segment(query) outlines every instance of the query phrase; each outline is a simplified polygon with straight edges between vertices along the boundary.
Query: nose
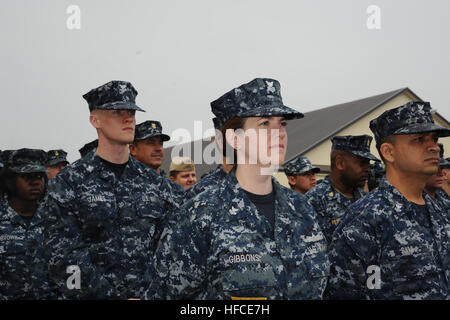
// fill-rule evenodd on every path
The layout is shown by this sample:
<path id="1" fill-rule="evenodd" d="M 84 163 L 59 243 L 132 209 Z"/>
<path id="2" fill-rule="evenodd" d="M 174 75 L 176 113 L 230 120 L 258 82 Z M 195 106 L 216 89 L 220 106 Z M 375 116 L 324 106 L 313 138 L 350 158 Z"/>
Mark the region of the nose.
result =
<path id="1" fill-rule="evenodd" d="M 35 186 L 39 186 L 41 183 L 42 178 L 35 176 L 34 178 L 33 176 L 31 180 L 30 178 L 29 185 L 34 187 Z"/>
<path id="2" fill-rule="evenodd" d="M 428 148 L 429 152 L 436 153 L 434 154 L 439 154 L 440 150 L 440 148 L 437 144 L 437 141 L 433 139 L 435 138 L 429 136 L 429 144 Z"/>
<path id="3" fill-rule="evenodd" d="M 124 121 L 127 122 L 131 123 L 134 122 L 135 116 L 136 115 L 127 111 L 129 110 L 124 110 Z"/>

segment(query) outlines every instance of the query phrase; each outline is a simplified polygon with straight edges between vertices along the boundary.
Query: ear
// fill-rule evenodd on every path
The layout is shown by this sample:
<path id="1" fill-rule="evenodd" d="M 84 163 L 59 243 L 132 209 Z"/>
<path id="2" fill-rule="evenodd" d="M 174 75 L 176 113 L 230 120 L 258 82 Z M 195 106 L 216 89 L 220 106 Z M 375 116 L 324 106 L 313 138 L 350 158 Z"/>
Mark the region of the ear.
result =
<path id="1" fill-rule="evenodd" d="M 135 144 L 134 143 L 130 143 L 129 145 L 129 149 L 132 156 L 135 157 L 136 155 L 136 148 L 137 148 Z"/>
<path id="2" fill-rule="evenodd" d="M 335 161 L 335 165 L 337 169 L 341 171 L 345 169 L 346 165 L 344 156 L 342 154 L 338 154 L 336 157 Z"/>
<path id="3" fill-rule="evenodd" d="M 296 184 L 296 179 L 297 181 L 296 177 L 292 176 L 288 176 L 288 178 L 287 176 L 289 184 L 294 185 Z"/>
<path id="4" fill-rule="evenodd" d="M 388 142 L 384 142 L 380 147 L 380 151 L 386 161 L 387 162 L 391 163 L 394 162 L 395 158 L 395 149 L 394 145 Z"/>
<path id="5" fill-rule="evenodd" d="M 101 126 L 101 121 L 99 112 L 94 111 L 92 112 L 91 113 L 89 119 L 90 122 L 94 128 L 99 129 Z"/>
<path id="6" fill-rule="evenodd" d="M 169 176 L 169 180 L 173 182 L 175 182 L 175 178 L 173 176 Z"/>

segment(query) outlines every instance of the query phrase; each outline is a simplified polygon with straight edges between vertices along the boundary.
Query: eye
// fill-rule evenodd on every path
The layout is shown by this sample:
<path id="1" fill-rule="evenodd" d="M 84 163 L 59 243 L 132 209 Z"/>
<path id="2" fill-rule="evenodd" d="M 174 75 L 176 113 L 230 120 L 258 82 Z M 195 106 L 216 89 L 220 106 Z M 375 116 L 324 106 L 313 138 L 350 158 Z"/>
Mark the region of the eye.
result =
<path id="1" fill-rule="evenodd" d="M 258 125 L 263 126 L 268 126 L 269 125 L 269 121 L 267 120 L 266 120 L 262 122 Z"/>
<path id="2" fill-rule="evenodd" d="M 286 127 L 288 124 L 286 120 L 284 120 L 281 122 L 281 126 Z"/>
<path id="3" fill-rule="evenodd" d="M 423 142 L 424 140 L 424 136 L 420 136 L 414 139 L 414 140 L 418 142 Z"/>

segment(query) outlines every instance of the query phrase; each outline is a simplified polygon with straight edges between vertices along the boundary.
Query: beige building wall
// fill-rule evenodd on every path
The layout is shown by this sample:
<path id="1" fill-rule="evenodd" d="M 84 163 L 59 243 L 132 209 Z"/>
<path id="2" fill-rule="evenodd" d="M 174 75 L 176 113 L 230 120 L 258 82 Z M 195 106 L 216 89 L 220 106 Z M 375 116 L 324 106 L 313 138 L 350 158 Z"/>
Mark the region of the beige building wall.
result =
<path id="1" fill-rule="evenodd" d="M 381 115 L 385 111 L 402 105 L 410 101 L 414 101 L 418 98 L 406 91 L 399 95 L 378 108 L 349 126 L 340 131 L 335 134 L 340 136 L 349 135 L 358 135 L 367 134 L 373 137 L 373 135 L 369 128 L 369 124 L 371 120 Z M 330 162 L 331 140 L 329 139 L 320 144 L 316 147 L 305 154 L 304 156 L 308 157 L 313 165 L 324 165 L 329 166 Z M 371 151 L 375 156 L 379 157 L 373 140 L 371 146 Z"/>
<path id="2" fill-rule="evenodd" d="M 371 120 L 381 115 L 385 111 L 402 105 L 408 102 L 417 100 L 417 97 L 408 91 L 406 91 L 392 99 L 372 112 L 335 134 L 336 135 L 358 135 L 367 134 L 374 137 L 369 127 L 369 124 Z M 331 140 L 328 139 L 303 155 L 307 157 L 314 166 L 324 166 L 329 169 L 330 163 Z M 450 137 L 442 137 L 439 142 L 443 143 L 445 152 L 444 157 L 450 157 Z M 283 172 L 277 172 L 274 175 L 281 184 L 288 187 L 287 178 Z M 435 114 L 433 116 L 436 123 L 441 126 L 450 128 L 447 122 Z M 375 156 L 379 158 L 379 155 L 375 145 L 375 138 L 371 145 L 371 151 Z M 322 172 L 316 175 L 317 180 L 321 179 L 327 174 Z"/>

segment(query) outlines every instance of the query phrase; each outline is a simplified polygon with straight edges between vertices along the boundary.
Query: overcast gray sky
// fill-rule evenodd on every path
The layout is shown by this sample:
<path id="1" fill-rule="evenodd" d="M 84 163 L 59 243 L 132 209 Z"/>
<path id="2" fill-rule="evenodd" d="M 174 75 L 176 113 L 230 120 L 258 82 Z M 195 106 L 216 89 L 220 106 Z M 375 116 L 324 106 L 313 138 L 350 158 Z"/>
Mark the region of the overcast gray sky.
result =
<path id="1" fill-rule="evenodd" d="M 193 132 L 194 120 L 201 120 L 205 129 L 212 128 L 210 103 L 227 91 L 257 77 L 271 77 L 280 81 L 285 104 L 304 112 L 382 93 L 408 86 L 450 121 L 450 1 L 444 0 L 383 0 L 353 0 L 285 1 L 250 0 L 228 1 L 204 0 L 126 1 L 104 0 L 1 0 L 0 21 L 0 88 L 2 121 L 0 140 L 0 150 L 25 147 L 48 149 L 62 148 L 69 152 L 69 161 L 79 159 L 78 148 L 97 137 L 88 121 L 89 111 L 82 95 L 91 89 L 112 80 L 130 80 L 138 91 L 137 104 L 148 111 L 137 115 L 137 122 L 153 119 L 161 121 L 165 132 L 170 133 L 179 128 L 185 128 Z M 81 30 L 69 30 L 66 25 L 69 15 L 65 12 L 70 5 L 78 5 L 81 11 Z M 370 5 L 377 5 L 381 11 L 381 30 L 368 30 L 366 23 L 370 15 L 366 11 Z"/>

